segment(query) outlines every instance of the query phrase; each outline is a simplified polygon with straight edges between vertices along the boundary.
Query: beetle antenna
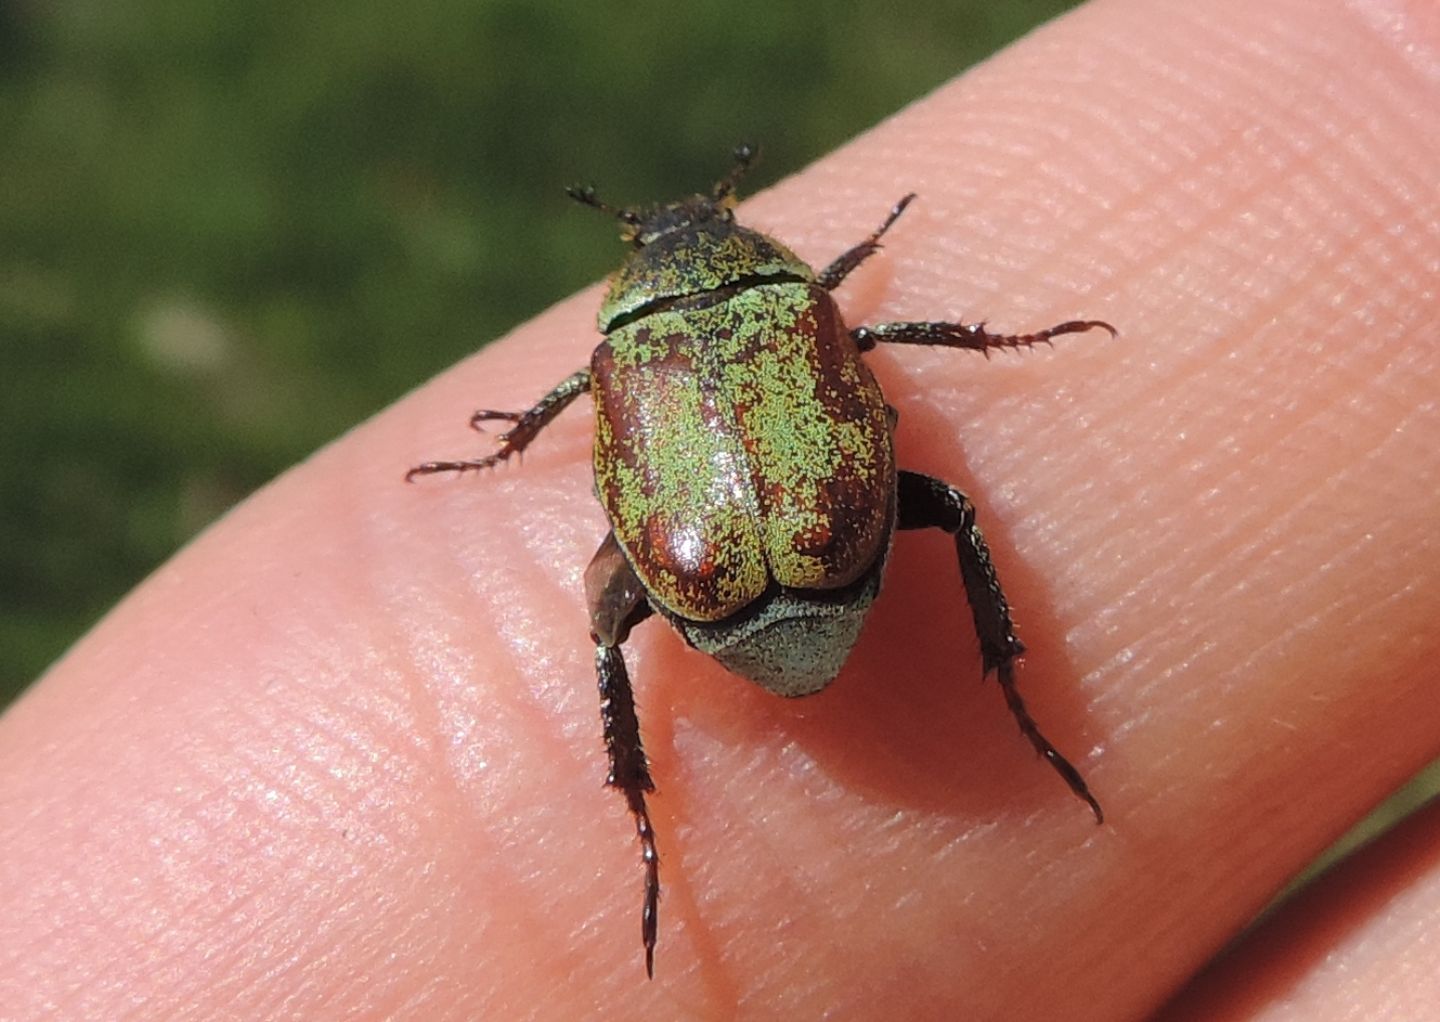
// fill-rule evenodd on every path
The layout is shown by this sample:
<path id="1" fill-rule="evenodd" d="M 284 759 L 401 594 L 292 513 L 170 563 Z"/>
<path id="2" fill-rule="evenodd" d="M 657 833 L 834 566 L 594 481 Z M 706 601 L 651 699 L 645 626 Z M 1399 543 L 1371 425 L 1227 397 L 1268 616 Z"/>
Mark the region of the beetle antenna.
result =
<path id="1" fill-rule="evenodd" d="M 640 215 L 632 209 L 626 208 L 616 208 L 598 198 L 594 185 L 567 186 L 566 194 L 575 201 L 610 215 L 630 226 L 638 225 L 641 220 Z"/>
<path id="2" fill-rule="evenodd" d="M 749 143 L 740 143 L 733 151 L 734 164 L 730 172 L 716 183 L 712 191 L 712 196 L 716 202 L 722 202 L 733 194 L 739 182 L 759 156 L 759 148 Z"/>

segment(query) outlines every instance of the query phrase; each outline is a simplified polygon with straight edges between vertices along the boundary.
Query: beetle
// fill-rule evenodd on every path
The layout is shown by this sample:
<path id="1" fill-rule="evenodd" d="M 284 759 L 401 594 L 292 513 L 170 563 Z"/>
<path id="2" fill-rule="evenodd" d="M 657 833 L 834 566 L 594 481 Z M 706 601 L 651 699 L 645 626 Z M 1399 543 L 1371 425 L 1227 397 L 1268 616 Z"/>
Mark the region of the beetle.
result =
<path id="1" fill-rule="evenodd" d="M 507 422 L 494 453 L 474 459 L 424 462 L 405 477 L 486 470 L 522 452 L 575 398 L 590 392 L 595 406 L 594 479 L 610 528 L 584 575 L 609 770 L 606 783 L 622 792 L 636 825 L 644 871 L 641 930 L 647 976 L 653 976 L 658 927 L 659 857 L 645 796 L 654 790 L 621 648 L 636 625 L 657 612 L 693 647 L 775 694 L 795 698 L 823 690 L 841 671 L 879 588 L 894 532 L 937 527 L 953 536 L 986 676 L 993 672 L 1022 734 L 1102 823 L 1103 811 L 1078 770 L 1045 738 L 1016 689 L 1015 664 L 1023 650 L 972 503 L 964 493 L 936 478 L 897 468 L 892 437 L 897 418 L 860 355 L 880 344 L 930 345 L 982 352 L 1030 347 L 1064 334 L 1115 328 L 1100 320 L 1073 320 L 1024 336 L 992 334 L 983 323 L 899 322 L 847 329 L 831 293 L 880 246 L 881 239 L 916 196 L 905 195 L 874 232 L 817 273 L 780 242 L 734 221 L 736 186 L 755 154 L 741 145 L 731 171 L 706 194 L 645 208 L 615 208 L 601 201 L 591 187 L 567 189 L 572 199 L 618 218 L 632 250 L 611 279 L 597 319 L 603 338 L 588 362 L 523 412 L 477 410 L 470 423 Z"/>

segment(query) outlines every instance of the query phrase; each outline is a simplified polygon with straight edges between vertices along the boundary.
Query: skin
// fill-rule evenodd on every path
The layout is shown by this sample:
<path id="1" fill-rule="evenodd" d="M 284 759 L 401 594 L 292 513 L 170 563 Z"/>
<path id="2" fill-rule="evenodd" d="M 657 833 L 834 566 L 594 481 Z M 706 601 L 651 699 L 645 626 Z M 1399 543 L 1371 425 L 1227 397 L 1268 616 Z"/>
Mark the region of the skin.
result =
<path id="1" fill-rule="evenodd" d="M 571 299 L 407 398 L 257 494 L 145 583 L 0 721 L 0 1001 L 12 1018 L 816 1018 L 1144 1018 L 1177 992 L 1290 876 L 1383 795 L 1440 752 L 1440 441 L 1436 108 L 1440 109 L 1440 16 L 1404 0 L 1221 0 L 1207 5 L 1112 0 L 1056 23 L 740 210 L 817 264 L 862 238 L 905 190 L 922 197 L 838 297 L 851 323 L 966 316 L 1021 331 L 1080 315 L 1113 321 L 1122 337 L 1087 336 L 991 362 L 959 352 L 883 348 L 866 357 L 900 415 L 899 464 L 957 482 L 975 498 L 1029 653 L 1019 681 L 1043 727 L 1084 771 L 1108 812 L 1102 828 L 1030 752 L 979 665 L 946 537 L 902 535 L 882 594 L 850 665 L 824 694 L 791 703 L 732 678 L 651 621 L 626 646 L 658 792 L 652 800 L 665 881 L 656 981 L 645 982 L 637 933 L 641 871 L 623 800 L 601 788 L 604 768 L 580 574 L 605 529 L 589 490 L 589 416 L 567 411 L 517 466 L 460 481 L 400 482 L 405 467 L 464 447 L 473 407 L 523 408 L 589 356 L 598 290 Z M 1171 1017 L 1312 1019 L 1414 1017 L 1440 972 L 1434 926 L 1440 881 L 1433 814 L 1281 916 L 1170 1004 Z"/>

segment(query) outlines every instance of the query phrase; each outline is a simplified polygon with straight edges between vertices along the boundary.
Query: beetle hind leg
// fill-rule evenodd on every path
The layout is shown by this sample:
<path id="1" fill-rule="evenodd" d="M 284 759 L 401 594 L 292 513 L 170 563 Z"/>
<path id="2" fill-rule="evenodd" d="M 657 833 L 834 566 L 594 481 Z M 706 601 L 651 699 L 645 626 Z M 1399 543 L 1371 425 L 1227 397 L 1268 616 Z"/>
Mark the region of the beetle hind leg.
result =
<path id="1" fill-rule="evenodd" d="M 408 483 L 419 476 L 444 472 L 462 473 L 490 468 L 521 452 L 576 398 L 591 389 L 591 374 L 588 367 L 572 374 L 555 387 L 530 408 L 522 412 L 507 412 L 484 409 L 473 413 L 470 426 L 477 429 L 485 421 L 502 421 L 510 423 L 512 427 L 498 436 L 499 447 L 493 454 L 477 459 L 426 462 L 407 471 L 405 478 Z"/>
<path id="2" fill-rule="evenodd" d="M 607 536 L 585 571 L 585 585 L 590 614 L 604 740 L 610 765 L 606 785 L 620 790 L 634 819 L 645 873 L 641 928 L 647 975 L 653 978 L 654 954 L 658 934 L 659 860 L 654 831 L 644 796 L 656 790 L 642 745 L 633 692 L 620 648 L 633 627 L 652 613 L 639 580 L 611 533 Z"/>
<path id="3" fill-rule="evenodd" d="M 964 494 L 936 478 L 902 470 L 898 475 L 898 529 L 909 530 L 934 527 L 954 535 L 961 574 L 981 648 L 984 673 L 995 672 L 1007 704 L 1023 735 L 1069 786 L 1072 792 L 1088 804 L 1098 823 L 1103 822 L 1103 811 L 1077 768 L 1065 758 L 1043 734 L 1019 694 L 1013 665 L 1025 648 L 1015 635 L 1009 608 L 983 536 L 975 521 L 975 507 Z"/>

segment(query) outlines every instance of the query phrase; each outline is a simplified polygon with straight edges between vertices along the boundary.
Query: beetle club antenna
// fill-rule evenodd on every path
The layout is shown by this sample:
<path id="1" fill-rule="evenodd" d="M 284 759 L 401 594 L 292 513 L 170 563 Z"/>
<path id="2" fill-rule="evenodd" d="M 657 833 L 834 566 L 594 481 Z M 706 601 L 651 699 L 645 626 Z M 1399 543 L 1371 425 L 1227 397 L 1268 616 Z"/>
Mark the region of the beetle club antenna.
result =
<path id="1" fill-rule="evenodd" d="M 568 186 L 565 193 L 575 201 L 583 205 L 588 206 L 610 215 L 625 224 L 633 227 L 641 224 L 641 215 L 631 208 L 616 208 L 600 200 L 593 185 Z"/>
<path id="2" fill-rule="evenodd" d="M 712 197 L 717 202 L 721 202 L 733 194 L 739 182 L 759 156 L 759 148 L 749 143 L 740 143 L 733 152 L 734 164 L 730 172 L 716 183 L 712 191 Z"/>

